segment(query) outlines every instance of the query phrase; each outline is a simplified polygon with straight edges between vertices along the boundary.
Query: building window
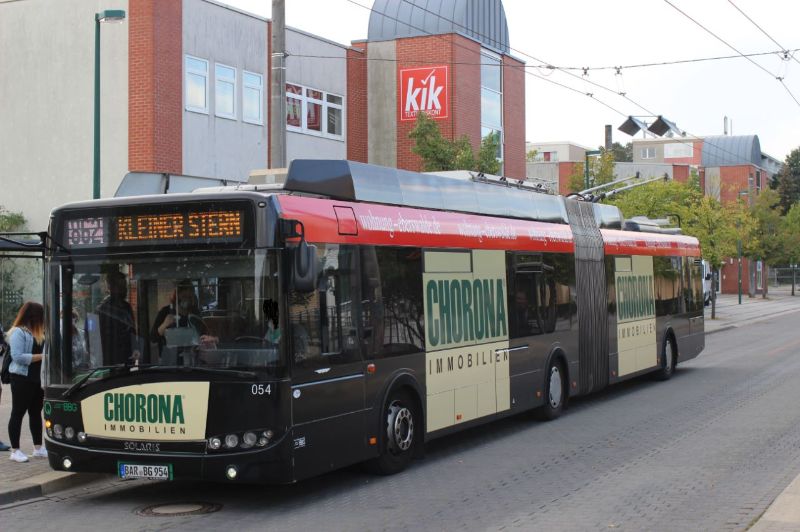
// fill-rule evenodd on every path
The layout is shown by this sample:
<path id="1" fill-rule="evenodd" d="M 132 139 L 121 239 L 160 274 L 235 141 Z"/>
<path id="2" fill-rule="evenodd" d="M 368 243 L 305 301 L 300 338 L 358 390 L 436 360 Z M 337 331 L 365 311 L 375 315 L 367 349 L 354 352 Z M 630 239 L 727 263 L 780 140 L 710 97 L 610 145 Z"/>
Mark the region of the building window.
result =
<path id="1" fill-rule="evenodd" d="M 220 64 L 215 64 L 215 116 L 236 120 L 236 69 Z"/>
<path id="2" fill-rule="evenodd" d="M 185 109 L 192 111 L 208 114 L 208 61 L 187 55 L 185 57 Z"/>
<path id="3" fill-rule="evenodd" d="M 246 71 L 243 71 L 243 86 L 242 109 L 243 121 L 251 124 L 263 125 L 263 75 Z"/>
<path id="4" fill-rule="evenodd" d="M 342 140 L 343 138 L 343 96 L 327 93 L 320 90 L 287 83 L 286 87 L 287 109 L 287 130 Z"/>
<path id="5" fill-rule="evenodd" d="M 647 147 L 641 149 L 641 158 L 644 159 L 655 159 L 656 157 L 656 151 L 655 147 Z"/>
<path id="6" fill-rule="evenodd" d="M 481 50 L 481 136 L 482 140 L 493 134 L 498 141 L 497 158 L 502 161 L 503 157 L 502 75 L 502 62 L 500 56 L 486 50 Z"/>

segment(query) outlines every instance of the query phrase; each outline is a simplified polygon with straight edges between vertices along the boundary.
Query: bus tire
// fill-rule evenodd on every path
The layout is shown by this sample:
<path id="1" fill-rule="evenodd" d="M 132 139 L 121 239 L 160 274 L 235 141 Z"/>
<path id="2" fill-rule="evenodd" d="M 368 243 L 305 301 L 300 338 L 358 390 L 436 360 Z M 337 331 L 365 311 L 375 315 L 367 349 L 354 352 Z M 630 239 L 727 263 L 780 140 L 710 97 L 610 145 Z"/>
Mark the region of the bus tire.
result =
<path id="1" fill-rule="evenodd" d="M 566 396 L 568 391 L 566 373 L 563 365 L 559 358 L 554 357 L 548 364 L 545 376 L 545 391 L 544 395 L 545 399 L 545 403 L 539 410 L 539 418 L 547 421 L 557 419 L 561 414 L 564 408 L 566 401 Z"/>
<path id="2" fill-rule="evenodd" d="M 656 380 L 663 381 L 669 380 L 674 373 L 676 365 L 677 353 L 674 342 L 671 336 L 668 335 L 665 339 L 662 349 L 661 364 L 660 368 L 655 372 L 654 377 Z"/>
<path id="3" fill-rule="evenodd" d="M 369 462 L 369 467 L 374 473 L 382 475 L 390 475 L 401 472 L 409 465 L 415 454 L 421 438 L 422 420 L 416 403 L 408 392 L 403 390 L 393 390 L 389 395 L 383 409 L 380 441 L 382 446 L 380 455 Z"/>

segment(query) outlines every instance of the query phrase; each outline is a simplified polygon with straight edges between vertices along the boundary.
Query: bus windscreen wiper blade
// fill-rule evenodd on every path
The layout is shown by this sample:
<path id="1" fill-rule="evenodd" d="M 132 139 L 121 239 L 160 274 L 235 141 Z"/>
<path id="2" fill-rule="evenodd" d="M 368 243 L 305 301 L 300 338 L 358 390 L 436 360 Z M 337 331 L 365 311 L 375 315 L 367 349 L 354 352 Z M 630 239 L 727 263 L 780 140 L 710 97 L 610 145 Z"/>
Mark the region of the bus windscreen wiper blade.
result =
<path id="1" fill-rule="evenodd" d="M 213 374 L 226 375 L 231 375 L 239 377 L 252 379 L 257 377 L 256 373 L 252 371 L 218 368 L 211 368 L 194 366 L 160 365 L 142 365 L 134 367 L 140 371 L 157 371 L 161 370 L 190 373 L 194 371 Z"/>
<path id="2" fill-rule="evenodd" d="M 62 394 L 62 398 L 67 398 L 80 388 L 93 376 L 100 371 L 116 369 L 121 368 L 132 367 L 122 364 L 117 365 L 101 366 L 93 369 L 83 377 L 79 381 L 74 384 Z"/>

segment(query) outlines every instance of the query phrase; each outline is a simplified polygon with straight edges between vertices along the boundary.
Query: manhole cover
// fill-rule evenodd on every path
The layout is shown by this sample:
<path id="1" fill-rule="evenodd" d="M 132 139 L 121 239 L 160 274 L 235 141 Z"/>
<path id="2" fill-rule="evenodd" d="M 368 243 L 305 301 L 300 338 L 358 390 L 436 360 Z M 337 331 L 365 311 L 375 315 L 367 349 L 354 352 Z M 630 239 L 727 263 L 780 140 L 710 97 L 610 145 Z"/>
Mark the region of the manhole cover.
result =
<path id="1" fill-rule="evenodd" d="M 171 517 L 193 515 L 204 514 L 216 512 L 222 508 L 221 504 L 205 502 L 180 502 L 178 503 L 156 504 L 145 507 L 136 511 L 137 514 L 142 516 Z"/>

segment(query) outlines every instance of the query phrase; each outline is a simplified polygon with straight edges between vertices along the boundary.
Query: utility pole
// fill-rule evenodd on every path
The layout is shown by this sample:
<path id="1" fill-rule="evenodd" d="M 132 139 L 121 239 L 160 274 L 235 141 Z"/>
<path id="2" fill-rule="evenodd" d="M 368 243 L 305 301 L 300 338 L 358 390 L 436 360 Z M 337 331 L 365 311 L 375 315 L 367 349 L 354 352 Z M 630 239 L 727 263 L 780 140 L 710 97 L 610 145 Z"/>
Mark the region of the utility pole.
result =
<path id="1" fill-rule="evenodd" d="M 271 168 L 284 168 L 288 165 L 286 151 L 286 74 L 285 59 L 286 55 L 285 44 L 285 0 L 272 0 L 271 78 L 270 127 L 270 144 Z"/>

